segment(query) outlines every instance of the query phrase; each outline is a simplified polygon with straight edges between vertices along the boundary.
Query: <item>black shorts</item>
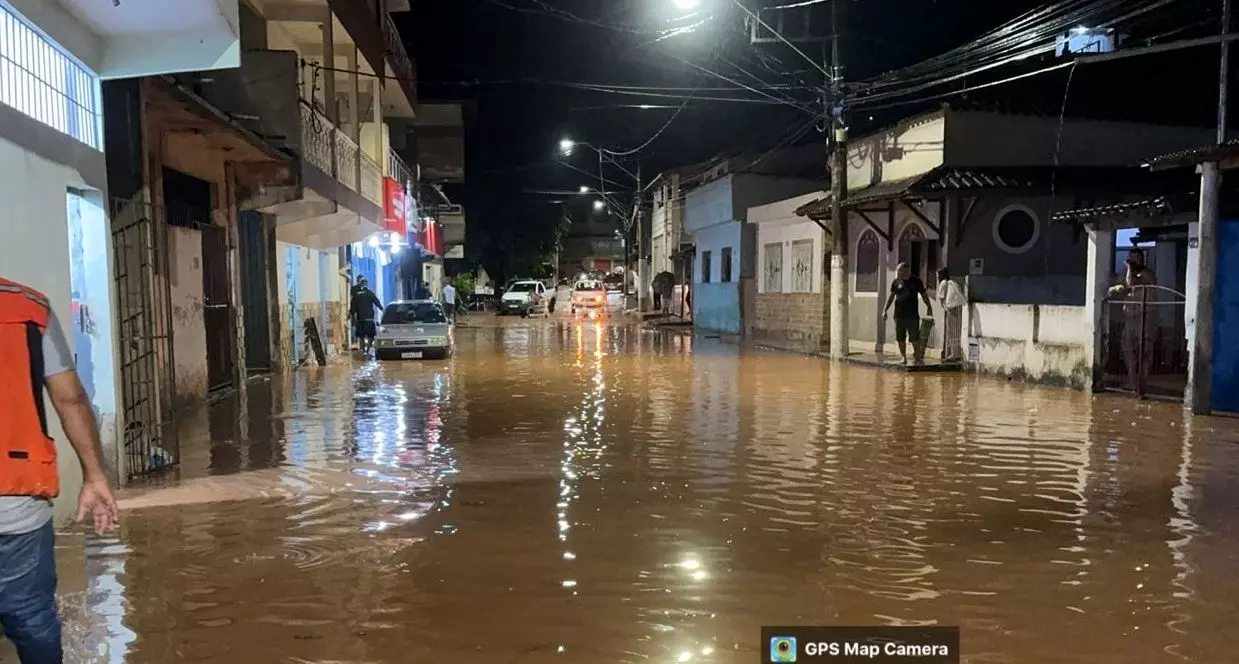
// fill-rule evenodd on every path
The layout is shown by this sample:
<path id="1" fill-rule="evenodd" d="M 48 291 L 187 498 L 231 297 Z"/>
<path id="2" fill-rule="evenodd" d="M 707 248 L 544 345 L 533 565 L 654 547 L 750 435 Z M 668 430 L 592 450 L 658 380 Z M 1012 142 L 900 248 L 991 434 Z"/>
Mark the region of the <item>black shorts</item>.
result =
<path id="1" fill-rule="evenodd" d="M 919 318 L 895 318 L 895 324 L 896 342 L 903 342 L 908 341 L 914 343 L 920 342 L 920 330 L 921 322 Z"/>
<path id="2" fill-rule="evenodd" d="M 375 321 L 371 320 L 360 320 L 355 323 L 355 332 L 357 337 L 361 339 L 373 339 L 377 333 L 377 327 Z"/>

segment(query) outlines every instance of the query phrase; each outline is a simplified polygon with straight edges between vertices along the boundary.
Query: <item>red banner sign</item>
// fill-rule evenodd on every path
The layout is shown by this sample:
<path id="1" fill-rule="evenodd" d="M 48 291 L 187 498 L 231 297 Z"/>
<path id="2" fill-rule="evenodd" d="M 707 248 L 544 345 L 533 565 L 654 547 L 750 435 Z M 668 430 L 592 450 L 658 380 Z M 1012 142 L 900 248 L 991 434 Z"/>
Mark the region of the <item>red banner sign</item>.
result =
<path id="1" fill-rule="evenodd" d="M 406 218 L 407 208 L 406 195 L 403 185 L 390 178 L 384 177 L 384 230 L 398 233 L 403 236 L 407 233 L 408 226 Z"/>
<path id="2" fill-rule="evenodd" d="M 442 230 L 438 223 L 432 221 L 427 219 L 418 235 L 418 242 L 430 253 L 441 257 L 443 254 L 443 245 Z"/>

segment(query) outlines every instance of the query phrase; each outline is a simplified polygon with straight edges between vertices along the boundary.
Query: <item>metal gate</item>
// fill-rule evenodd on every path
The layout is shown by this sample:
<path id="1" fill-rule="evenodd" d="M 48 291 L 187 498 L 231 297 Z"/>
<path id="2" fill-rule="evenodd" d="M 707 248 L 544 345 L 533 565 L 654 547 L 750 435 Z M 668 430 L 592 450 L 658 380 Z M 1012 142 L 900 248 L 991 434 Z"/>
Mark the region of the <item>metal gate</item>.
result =
<path id="1" fill-rule="evenodd" d="M 1108 390 L 1131 393 L 1140 397 L 1182 398 L 1185 390 L 1189 359 L 1185 329 L 1185 297 L 1183 293 L 1161 286 L 1135 286 L 1132 294 L 1106 302 L 1102 314 L 1103 387 Z"/>
<path id="2" fill-rule="evenodd" d="M 112 236 L 117 304 L 117 334 L 119 342 L 119 377 L 121 384 L 121 415 L 124 426 L 121 438 L 124 448 L 125 476 L 131 478 L 179 463 L 179 448 L 174 415 L 175 368 L 172 359 L 172 331 L 166 225 L 155 222 L 149 208 L 139 203 L 121 202 L 113 206 L 113 229 Z"/>
<path id="3" fill-rule="evenodd" d="M 246 358 L 247 369 L 270 370 L 271 364 L 270 311 L 268 291 L 268 244 L 265 218 L 259 212 L 244 212 L 239 215 L 239 250 Z"/>
<path id="4" fill-rule="evenodd" d="M 214 390 L 232 386 L 234 379 L 234 356 L 232 350 L 232 306 L 229 291 L 227 238 L 226 228 L 203 223 L 199 227 L 201 234 L 204 322 L 206 339 L 208 390 Z"/>

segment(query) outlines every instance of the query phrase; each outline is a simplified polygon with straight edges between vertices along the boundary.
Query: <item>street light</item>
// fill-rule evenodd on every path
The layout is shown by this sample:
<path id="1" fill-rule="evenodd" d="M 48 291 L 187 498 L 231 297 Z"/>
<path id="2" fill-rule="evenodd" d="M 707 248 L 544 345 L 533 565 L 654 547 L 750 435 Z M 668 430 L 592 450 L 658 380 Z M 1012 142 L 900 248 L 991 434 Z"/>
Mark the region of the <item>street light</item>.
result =
<path id="1" fill-rule="evenodd" d="M 559 146 L 560 152 L 565 155 L 570 155 L 574 150 L 576 146 L 576 142 L 569 138 L 560 139 Z"/>
<path id="2" fill-rule="evenodd" d="M 595 211 L 601 211 L 605 208 L 606 204 L 603 200 L 594 200 L 593 206 Z"/>
<path id="3" fill-rule="evenodd" d="M 579 188 L 579 194 L 584 194 L 589 193 L 590 189 L 590 187 L 583 185 Z"/>
<path id="4" fill-rule="evenodd" d="M 700 5 L 699 0 L 675 0 L 675 4 L 678 9 L 686 11 L 690 11 L 695 9 Z"/>

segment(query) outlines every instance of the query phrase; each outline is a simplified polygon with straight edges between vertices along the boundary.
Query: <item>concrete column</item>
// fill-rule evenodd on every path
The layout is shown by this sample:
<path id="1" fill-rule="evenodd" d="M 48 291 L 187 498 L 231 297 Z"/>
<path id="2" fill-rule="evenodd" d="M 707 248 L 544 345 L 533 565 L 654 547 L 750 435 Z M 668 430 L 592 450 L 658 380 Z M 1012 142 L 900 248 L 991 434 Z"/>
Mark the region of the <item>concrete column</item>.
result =
<path id="1" fill-rule="evenodd" d="M 1197 414 L 1209 414 L 1212 410 L 1212 385 L 1213 315 L 1217 252 L 1216 240 L 1219 218 L 1221 182 L 1222 178 L 1218 162 L 1202 164 L 1202 178 L 1196 260 L 1196 283 L 1194 291 L 1194 319 L 1190 327 L 1189 351 L 1190 355 L 1189 373 L 1185 396 L 1185 407 Z"/>
<path id="2" fill-rule="evenodd" d="M 323 66 L 327 69 L 321 73 L 324 87 L 325 114 L 332 123 L 337 123 L 337 110 L 335 100 L 335 77 L 336 73 L 331 70 L 335 67 L 334 52 L 334 18 L 330 13 L 322 24 L 323 48 Z"/>
<path id="3" fill-rule="evenodd" d="M 876 308 L 875 353 L 880 354 L 884 353 L 884 348 L 886 341 L 886 332 L 887 326 L 886 321 L 882 314 L 882 308 L 886 301 L 889 286 L 888 275 L 890 267 L 890 254 L 892 247 L 890 243 L 880 244 L 884 241 L 879 238 L 880 243 Z"/>
<path id="4" fill-rule="evenodd" d="M 1102 336 L 1105 332 L 1104 325 L 1107 292 L 1113 281 L 1114 267 L 1113 263 L 1114 235 L 1113 231 L 1106 230 L 1088 229 L 1085 314 L 1087 327 L 1090 331 L 1086 353 L 1091 360 L 1094 390 L 1100 390 L 1104 365 L 1106 359 L 1103 354 Z"/>

